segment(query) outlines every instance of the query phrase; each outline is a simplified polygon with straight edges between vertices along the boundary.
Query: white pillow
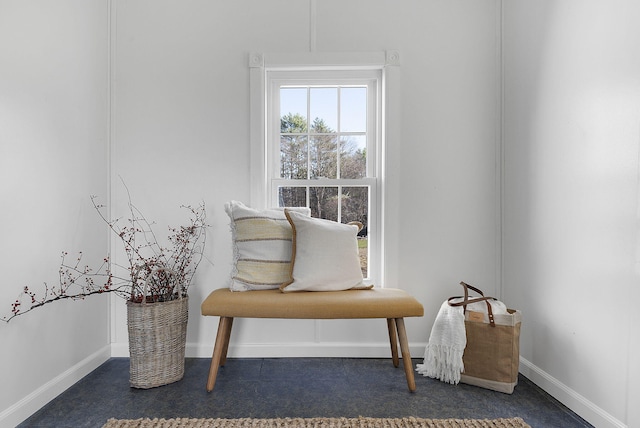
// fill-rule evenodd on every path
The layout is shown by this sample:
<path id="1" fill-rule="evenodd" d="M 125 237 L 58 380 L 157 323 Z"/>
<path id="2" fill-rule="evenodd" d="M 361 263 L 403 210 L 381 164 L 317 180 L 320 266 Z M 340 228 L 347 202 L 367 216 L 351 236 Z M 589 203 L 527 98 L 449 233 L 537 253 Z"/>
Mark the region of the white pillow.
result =
<path id="1" fill-rule="evenodd" d="M 343 224 L 328 220 L 308 217 L 285 208 L 285 213 L 293 229 L 293 251 L 291 265 L 291 278 L 279 287 L 283 292 L 300 291 L 335 291 L 356 288 L 372 288 L 363 284 L 363 278 L 360 264 L 357 241 L 358 226 Z"/>
<path id="2" fill-rule="evenodd" d="M 236 200 L 225 204 L 225 210 L 230 218 L 234 256 L 234 260 L 229 287 L 233 291 L 276 289 L 290 277 L 290 268 L 292 241 L 292 229 L 284 213 L 284 209 L 278 208 L 263 210 L 258 210 L 248 207 Z M 289 208 L 303 216 L 310 216 L 310 208 Z"/>

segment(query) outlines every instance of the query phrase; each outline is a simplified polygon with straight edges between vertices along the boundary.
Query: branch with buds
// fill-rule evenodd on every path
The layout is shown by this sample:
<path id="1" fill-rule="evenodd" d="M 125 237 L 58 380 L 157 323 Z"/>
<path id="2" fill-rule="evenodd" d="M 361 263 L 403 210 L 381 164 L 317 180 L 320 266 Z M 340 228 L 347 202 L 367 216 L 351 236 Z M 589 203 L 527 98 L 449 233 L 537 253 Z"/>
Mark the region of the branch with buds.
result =
<path id="1" fill-rule="evenodd" d="M 140 303 L 144 300 L 148 303 L 174 300 L 181 294 L 186 297 L 188 288 L 203 257 L 206 240 L 206 210 L 203 202 L 198 207 L 186 206 L 180 207 L 190 211 L 190 221 L 186 226 L 168 227 L 167 247 L 158 242 L 152 223 L 128 199 L 129 217 L 125 222 L 121 219 L 111 220 L 104 213 L 105 206 L 97 202 L 97 197 L 92 195 L 91 199 L 94 209 L 122 244 L 127 262 L 125 266 L 113 263 L 109 257 L 104 257 L 98 268 L 94 270 L 88 265 L 82 265 L 83 254 L 81 251 L 73 262 L 68 262 L 68 252 L 62 252 L 58 284 L 52 287 L 45 283 L 43 291 L 37 292 L 26 286 L 11 307 L 10 315 L 5 316 L 1 319 L 7 322 L 16 317 L 53 302 L 67 299 L 80 300 L 92 295 L 108 293 L 113 293 L 132 302 Z M 118 271 L 126 271 L 126 276 L 115 276 L 113 267 Z"/>

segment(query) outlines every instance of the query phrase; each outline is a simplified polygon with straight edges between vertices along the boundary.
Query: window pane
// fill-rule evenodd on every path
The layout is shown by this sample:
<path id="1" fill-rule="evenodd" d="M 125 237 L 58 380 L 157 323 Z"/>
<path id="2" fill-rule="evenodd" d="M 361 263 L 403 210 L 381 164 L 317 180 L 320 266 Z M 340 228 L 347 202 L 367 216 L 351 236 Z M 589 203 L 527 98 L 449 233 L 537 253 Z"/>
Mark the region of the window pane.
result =
<path id="1" fill-rule="evenodd" d="M 326 219 L 334 221 L 338 221 L 338 187 L 311 187 L 309 190 L 309 201 L 311 212 L 311 216 L 314 217 Z"/>
<path id="2" fill-rule="evenodd" d="M 356 87 L 352 88 L 342 88 L 340 102 L 340 119 L 341 121 L 340 132 L 366 132 L 367 95 L 367 91 L 366 87 Z"/>
<path id="3" fill-rule="evenodd" d="M 308 165 L 308 158 L 307 153 L 308 149 L 307 136 L 282 135 L 280 139 L 280 177 L 288 179 L 307 179 Z"/>
<path id="4" fill-rule="evenodd" d="M 368 221 L 369 191 L 368 187 L 342 187 L 341 210 L 342 223 L 347 223 L 353 221 L 358 221 L 364 225 L 358 235 L 358 245 L 361 269 L 364 277 L 368 279 Z"/>
<path id="5" fill-rule="evenodd" d="M 364 226 L 363 232 L 365 235 L 368 222 L 369 188 L 364 186 L 362 187 L 342 187 L 341 214 L 341 219 L 342 223 L 347 223 L 353 221 L 361 222 Z"/>
<path id="6" fill-rule="evenodd" d="M 335 132 L 337 129 L 337 96 L 337 88 L 310 88 L 310 110 L 311 128 L 313 132 L 323 133 L 328 132 Z"/>
<path id="7" fill-rule="evenodd" d="M 278 207 L 306 207 L 306 187 L 278 187 Z"/>
<path id="8" fill-rule="evenodd" d="M 366 135 L 360 136 L 346 136 L 341 138 L 340 146 L 340 178 L 351 179 L 357 179 L 366 177 Z"/>
<path id="9" fill-rule="evenodd" d="M 307 121 L 307 88 L 281 88 L 280 94 L 281 133 L 293 133 L 306 132 L 308 128 Z"/>
<path id="10" fill-rule="evenodd" d="M 333 179 L 337 178 L 337 140 L 335 136 L 327 135 L 321 136 L 312 136 L 309 149 L 310 171 L 310 179 L 327 178 Z"/>

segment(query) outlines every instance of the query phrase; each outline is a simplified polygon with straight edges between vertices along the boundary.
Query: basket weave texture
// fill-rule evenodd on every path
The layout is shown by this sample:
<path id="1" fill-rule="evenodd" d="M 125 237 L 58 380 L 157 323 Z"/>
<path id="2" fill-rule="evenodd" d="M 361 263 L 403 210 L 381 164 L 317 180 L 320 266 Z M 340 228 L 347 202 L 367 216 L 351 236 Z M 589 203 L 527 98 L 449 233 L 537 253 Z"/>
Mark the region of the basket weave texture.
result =
<path id="1" fill-rule="evenodd" d="M 188 297 L 184 297 L 167 302 L 145 303 L 134 303 L 127 300 L 127 313 L 129 340 L 130 362 L 130 387 L 146 389 L 160 386 L 175 382 L 183 378 L 184 372 L 186 334 L 188 317 Z"/>

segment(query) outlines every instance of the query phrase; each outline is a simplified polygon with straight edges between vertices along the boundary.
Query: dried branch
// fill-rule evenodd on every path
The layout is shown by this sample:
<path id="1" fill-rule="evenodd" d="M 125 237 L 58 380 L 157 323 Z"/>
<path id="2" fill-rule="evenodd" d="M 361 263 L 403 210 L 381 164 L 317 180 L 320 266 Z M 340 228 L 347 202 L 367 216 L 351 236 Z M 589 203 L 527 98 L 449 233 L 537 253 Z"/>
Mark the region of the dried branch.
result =
<path id="1" fill-rule="evenodd" d="M 102 262 L 96 270 L 87 265 L 82 265 L 83 252 L 79 253 L 76 259 L 72 262 L 67 261 L 68 252 L 62 252 L 58 285 L 53 288 L 44 282 L 44 290 L 38 293 L 26 286 L 11 307 L 10 314 L 0 319 L 7 322 L 16 317 L 53 302 L 66 299 L 79 300 L 98 294 L 113 293 L 132 302 L 154 302 L 169 301 L 177 298 L 180 291 L 185 297 L 197 269 L 204 256 L 206 241 L 206 212 L 204 202 L 197 207 L 181 206 L 190 212 L 190 222 L 187 226 L 169 227 L 168 241 L 171 247 L 164 247 L 158 242 L 153 226 L 132 202 L 127 188 L 129 216 L 125 225 L 121 225 L 122 219 L 109 220 L 103 212 L 106 206 L 98 203 L 96 195 L 90 197 L 95 210 L 103 221 L 122 243 L 129 266 L 118 265 L 112 262 L 108 256 L 103 258 Z M 113 274 L 113 267 L 129 272 L 127 278 L 119 277 Z"/>

